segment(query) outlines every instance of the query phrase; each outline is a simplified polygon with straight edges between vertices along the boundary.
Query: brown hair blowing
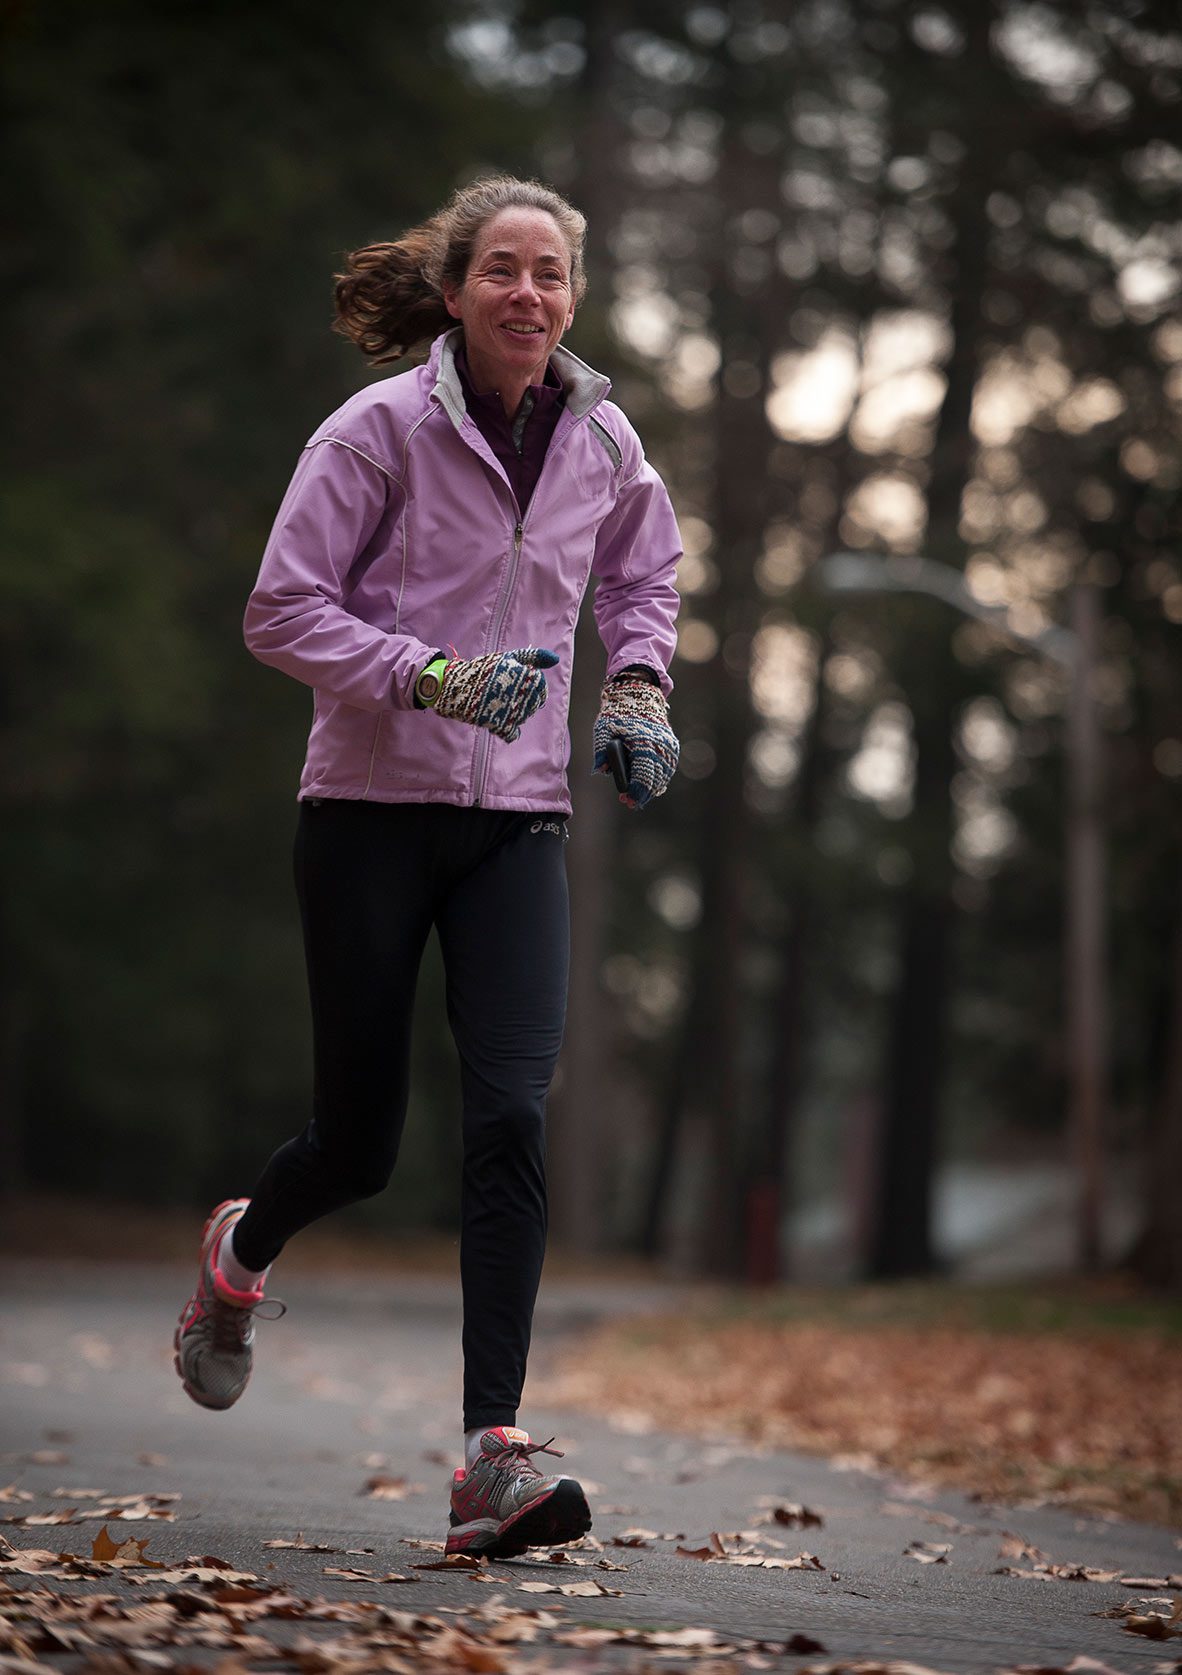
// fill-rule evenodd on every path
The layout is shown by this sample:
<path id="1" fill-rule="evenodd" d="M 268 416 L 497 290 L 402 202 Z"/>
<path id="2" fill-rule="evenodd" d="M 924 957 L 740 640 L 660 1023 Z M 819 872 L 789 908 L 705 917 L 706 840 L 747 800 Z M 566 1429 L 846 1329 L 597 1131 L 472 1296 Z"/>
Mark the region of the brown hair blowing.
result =
<path id="1" fill-rule="evenodd" d="M 356 344 L 374 366 L 396 360 L 455 324 L 444 303 L 444 287 L 457 289 L 463 284 L 479 231 L 501 211 L 512 208 L 538 209 L 552 216 L 562 233 L 570 254 L 572 299 L 577 303 L 587 291 L 584 267 L 585 217 L 554 190 L 534 180 L 496 176 L 479 179 L 457 190 L 444 208 L 394 242 L 374 243 L 347 254 L 345 272 L 334 276 L 336 316 L 332 328 Z"/>

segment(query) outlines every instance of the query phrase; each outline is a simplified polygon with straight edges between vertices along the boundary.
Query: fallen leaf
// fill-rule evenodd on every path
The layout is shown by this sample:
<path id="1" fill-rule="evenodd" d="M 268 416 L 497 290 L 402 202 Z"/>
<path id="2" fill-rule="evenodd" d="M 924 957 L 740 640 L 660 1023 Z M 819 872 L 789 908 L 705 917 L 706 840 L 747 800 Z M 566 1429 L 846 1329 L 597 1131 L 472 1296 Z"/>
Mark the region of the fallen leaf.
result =
<path id="1" fill-rule="evenodd" d="M 341 1551 L 327 1544 L 317 1543 L 310 1543 L 305 1540 L 301 1530 L 294 1539 L 275 1538 L 264 1541 L 261 1546 L 268 1549 L 286 1549 L 316 1552 L 324 1554 L 336 1553 Z"/>
<path id="2" fill-rule="evenodd" d="M 14 1483 L 0 1489 L 0 1503 L 8 1504 L 33 1501 L 35 1497 L 32 1492 L 20 1488 Z"/>
<path id="3" fill-rule="evenodd" d="M 384 1584 L 391 1583 L 414 1583 L 415 1578 L 392 1572 L 380 1576 L 370 1571 L 354 1567 L 324 1567 L 323 1575 L 350 1580 L 357 1580 Z"/>
<path id="4" fill-rule="evenodd" d="M 1108 1583 L 1120 1581 L 1119 1573 L 1112 1571 L 1103 1571 L 1078 1564 L 1038 1564 L 1029 1570 L 1011 1566 L 999 1567 L 993 1574 L 1009 1575 L 1022 1579 L 1046 1581 L 1060 1580 Z"/>
<path id="5" fill-rule="evenodd" d="M 28 1549 L 18 1549 L 0 1535 L 0 1566 L 19 1574 L 36 1574 L 49 1570 L 61 1569 L 62 1555 L 44 1550 Z"/>
<path id="6" fill-rule="evenodd" d="M 376 1499 L 398 1501 L 405 1499 L 409 1495 L 425 1493 L 425 1486 L 420 1484 L 409 1484 L 404 1477 L 395 1478 L 380 1474 L 369 1477 L 363 1487 L 362 1493 Z"/>
<path id="7" fill-rule="evenodd" d="M 798 1503 L 788 1503 L 773 1507 L 770 1518 L 774 1523 L 795 1527 L 821 1527 L 824 1521 L 821 1515 L 808 1507 Z"/>
<path id="8" fill-rule="evenodd" d="M 105 1563 L 113 1562 L 147 1566 L 158 1569 L 165 1568 L 156 1561 L 146 1559 L 144 1555 L 149 1541 L 130 1538 L 118 1544 L 110 1536 L 105 1523 L 99 1533 L 93 1538 L 91 1559 Z"/>
<path id="9" fill-rule="evenodd" d="M 998 1554 L 998 1558 L 1025 1559 L 1045 1564 L 1050 1562 L 1047 1555 L 1022 1536 L 1003 1530 L 1003 1539 Z"/>
<path id="10" fill-rule="evenodd" d="M 796 1632 L 785 1642 L 782 1649 L 786 1653 L 825 1653 L 827 1649 L 821 1642 L 802 1632 Z"/>
<path id="11" fill-rule="evenodd" d="M 258 1574 L 226 1568 L 223 1564 L 213 1565 L 197 1560 L 191 1560 L 182 1565 L 161 1569 L 149 1577 L 130 1575 L 126 1578 L 129 1584 L 139 1586 L 162 1584 L 249 1582 L 259 1582 Z"/>
<path id="12" fill-rule="evenodd" d="M 76 1521 L 77 1508 L 71 1507 L 48 1513 L 35 1513 L 19 1515 L 13 1515 L 0 1519 L 5 1524 L 22 1527 L 47 1526 L 68 1524 Z"/>
<path id="13" fill-rule="evenodd" d="M 592 1597 L 599 1596 L 622 1597 L 622 1591 L 608 1587 L 592 1579 L 568 1583 L 561 1583 L 541 1581 L 527 1581 L 518 1584 L 518 1590 L 530 1593 L 555 1593 L 570 1597 Z"/>
<path id="14" fill-rule="evenodd" d="M 1121 1625 L 1126 1631 L 1152 1640 L 1163 1641 L 1177 1636 L 1178 1631 L 1172 1627 L 1166 1617 L 1153 1613 L 1131 1615 Z"/>
<path id="15" fill-rule="evenodd" d="M 486 1571 L 488 1563 L 483 1557 L 464 1553 L 446 1554 L 440 1561 L 420 1561 L 411 1565 L 414 1569 L 448 1571 L 454 1570 L 479 1573 Z"/>
<path id="16" fill-rule="evenodd" d="M 952 1551 L 952 1545 L 947 1543 L 932 1543 L 921 1541 L 912 1541 L 905 1550 L 903 1556 L 924 1564 L 948 1564 L 948 1554 Z"/>
<path id="17" fill-rule="evenodd" d="M 1106 1664 L 1085 1655 L 1079 1654 L 1066 1666 L 1023 1665 L 1001 1672 L 1001 1675 L 1120 1675 L 1120 1673 Z"/>
<path id="18" fill-rule="evenodd" d="M 723 1640 L 710 1628 L 686 1627 L 678 1630 L 662 1630 L 645 1632 L 641 1643 L 653 1647 L 666 1647 L 688 1650 L 696 1648 L 718 1650 L 731 1648 L 731 1643 Z"/>

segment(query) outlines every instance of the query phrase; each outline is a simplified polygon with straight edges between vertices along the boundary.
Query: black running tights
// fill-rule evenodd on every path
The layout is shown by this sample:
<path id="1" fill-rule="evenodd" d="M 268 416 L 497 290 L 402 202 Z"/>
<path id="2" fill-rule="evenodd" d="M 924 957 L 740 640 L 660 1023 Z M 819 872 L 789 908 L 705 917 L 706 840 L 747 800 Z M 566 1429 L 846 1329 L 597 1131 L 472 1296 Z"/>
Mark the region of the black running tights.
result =
<path id="1" fill-rule="evenodd" d="M 461 1256 L 465 1429 L 516 1422 L 545 1243 L 544 1106 L 564 1030 L 570 927 L 564 857 L 565 823 L 562 816 L 454 807 L 324 800 L 301 803 L 295 850 L 295 874 L 304 932 L 313 1025 L 314 1065 L 313 1114 L 308 1126 L 271 1156 L 234 1234 L 235 1254 L 249 1268 L 265 1269 L 294 1233 L 325 1214 L 383 1190 L 394 1166 L 407 1108 L 411 1017 L 420 958 L 432 925 L 438 929 L 445 970 L 448 1017 L 461 1062 L 463 1139 Z"/>

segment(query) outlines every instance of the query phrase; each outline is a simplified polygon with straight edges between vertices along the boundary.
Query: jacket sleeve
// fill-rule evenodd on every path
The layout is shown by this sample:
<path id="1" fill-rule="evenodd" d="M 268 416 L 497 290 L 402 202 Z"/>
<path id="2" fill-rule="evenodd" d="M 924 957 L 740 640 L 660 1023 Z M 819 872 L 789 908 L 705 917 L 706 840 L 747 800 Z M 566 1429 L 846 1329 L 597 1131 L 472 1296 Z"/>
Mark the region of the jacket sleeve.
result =
<path id="1" fill-rule="evenodd" d="M 631 438 L 636 457 L 626 461 L 624 469 L 634 468 L 619 489 L 615 506 L 598 531 L 592 570 L 598 581 L 593 605 L 599 632 L 608 654 L 607 677 L 630 665 L 644 664 L 658 672 L 666 695 L 673 689 L 667 672 L 676 644 L 675 621 L 680 601 L 675 582 L 675 570 L 683 550 L 670 498 L 659 476 L 644 459 L 637 439 Z"/>
<path id="2" fill-rule="evenodd" d="M 387 632 L 351 613 L 345 604 L 351 572 L 402 488 L 383 468 L 352 447 L 326 439 L 307 445 L 278 512 L 245 613 L 244 638 L 256 658 L 327 694 L 365 711 L 413 707 L 414 680 L 436 651 L 412 635 Z"/>

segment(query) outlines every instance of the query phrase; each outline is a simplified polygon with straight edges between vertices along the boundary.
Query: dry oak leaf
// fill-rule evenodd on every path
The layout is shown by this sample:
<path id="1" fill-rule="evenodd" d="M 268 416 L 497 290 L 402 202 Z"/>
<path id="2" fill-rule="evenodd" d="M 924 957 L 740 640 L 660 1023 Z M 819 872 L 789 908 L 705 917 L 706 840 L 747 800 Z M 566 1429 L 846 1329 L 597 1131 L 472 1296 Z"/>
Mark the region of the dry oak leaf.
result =
<path id="1" fill-rule="evenodd" d="M 172 1508 L 161 1503 L 180 1496 L 151 1496 L 142 1497 L 117 1497 L 100 1507 L 79 1511 L 77 1515 L 78 1521 L 98 1518 L 115 1521 L 142 1521 L 146 1520 L 175 1521 L 176 1513 Z"/>
<path id="2" fill-rule="evenodd" d="M 28 1575 L 60 1570 L 65 1556 L 44 1550 L 15 1548 L 0 1536 L 0 1565 L 15 1573 Z"/>
<path id="3" fill-rule="evenodd" d="M 148 1543 L 147 1539 L 128 1538 L 119 1544 L 110 1537 L 105 1523 L 99 1533 L 93 1538 L 91 1559 L 98 1561 L 126 1563 L 149 1566 L 156 1569 L 165 1568 L 160 1562 L 146 1559 L 144 1555 Z"/>
<path id="4" fill-rule="evenodd" d="M 286 1549 L 316 1552 L 324 1554 L 333 1554 L 341 1551 L 328 1544 L 307 1542 L 301 1530 L 294 1539 L 274 1538 L 263 1542 L 262 1547 L 269 1549 Z"/>
<path id="5" fill-rule="evenodd" d="M 487 1574 L 487 1562 L 483 1557 L 464 1553 L 445 1554 L 443 1559 L 436 1561 L 419 1561 L 412 1564 L 412 1568 L 427 1570 L 450 1571 L 461 1571 L 474 1574 Z"/>
<path id="6" fill-rule="evenodd" d="M 832 1663 L 821 1665 L 811 1665 L 799 1671 L 799 1675 L 948 1675 L 948 1673 L 907 1661 L 894 1661 L 884 1662 L 872 1659 L 853 1662 Z M 1063 1675 L 1060 1671 L 1053 1672 L 1045 1671 L 1041 1675 Z M 1004 1672 L 1004 1675 L 1015 1675 L 1015 1672 Z M 1115 1671 L 1108 1675 L 1116 1675 Z"/>
<path id="7" fill-rule="evenodd" d="M 77 1521 L 77 1508 L 71 1507 L 48 1513 L 36 1513 L 20 1515 L 13 1515 L 2 1518 L 0 1522 L 13 1526 L 20 1527 L 48 1526 L 69 1524 Z"/>
<path id="8" fill-rule="evenodd" d="M 1028 1560 L 1042 1564 L 1050 1564 L 1048 1556 L 1022 1536 L 1008 1531 L 1002 1531 L 1002 1543 L 998 1553 L 998 1558 Z"/>
<path id="9" fill-rule="evenodd" d="M 1023 1665 L 1001 1672 L 1001 1675 L 1121 1675 L 1107 1664 L 1080 1653 L 1067 1666 Z"/>
<path id="10" fill-rule="evenodd" d="M 571 1583 L 559 1583 L 543 1581 L 528 1581 L 518 1584 L 518 1590 L 533 1593 L 556 1593 L 570 1597 L 594 1597 L 599 1596 L 622 1597 L 622 1590 L 611 1588 L 593 1579 L 587 1579 Z"/>
<path id="11" fill-rule="evenodd" d="M 762 1525 L 770 1523 L 782 1524 L 791 1527 L 821 1527 L 824 1521 L 821 1514 L 800 1503 L 780 1501 L 776 1496 L 760 1496 L 757 1503 L 763 1510 L 754 1520 L 756 1524 Z"/>
<path id="12" fill-rule="evenodd" d="M 903 1556 L 924 1564 L 947 1564 L 952 1547 L 951 1543 L 933 1543 L 915 1540 L 909 1544 Z"/>
<path id="13" fill-rule="evenodd" d="M 993 1574 L 1009 1575 L 1024 1579 L 1047 1581 L 1056 1580 L 1106 1583 L 1122 1581 L 1119 1572 L 1098 1570 L 1079 1564 L 1037 1564 L 1029 1570 L 1011 1566 L 999 1567 Z"/>
<path id="14" fill-rule="evenodd" d="M 1138 1612 L 1126 1610 L 1122 1613 L 1126 1618 L 1122 1626 L 1128 1631 L 1151 1639 L 1160 1640 L 1182 1636 L 1182 1598 L 1172 1601 L 1172 1608 L 1168 1616 L 1155 1612 Z"/>
<path id="15" fill-rule="evenodd" d="M 802 1552 L 793 1558 L 784 1558 L 758 1553 L 729 1551 L 718 1532 L 711 1532 L 706 1546 L 691 1548 L 678 1546 L 675 1550 L 677 1556 L 708 1562 L 721 1562 L 736 1566 L 757 1567 L 792 1570 L 801 1569 L 813 1569 L 822 1570 L 826 1567 L 814 1554 Z"/>
<path id="16" fill-rule="evenodd" d="M 28 1502 L 35 1499 L 34 1494 L 27 1490 L 21 1489 L 15 1482 L 0 1489 L 0 1503 Z"/>
<path id="17" fill-rule="evenodd" d="M 1170 1620 L 1156 1613 L 1132 1614 L 1121 1624 L 1125 1631 L 1153 1640 L 1162 1641 L 1178 1636 L 1179 1631 L 1171 1625 Z"/>
<path id="18" fill-rule="evenodd" d="M 225 1561 L 207 1558 L 190 1558 L 182 1564 L 160 1570 L 152 1577 L 129 1576 L 127 1580 L 133 1585 L 143 1586 L 160 1583 L 216 1583 L 241 1582 L 254 1583 L 261 1579 L 254 1573 L 236 1570 L 228 1566 Z M 155 1561 L 143 1561 L 151 1565 Z"/>
<path id="19" fill-rule="evenodd" d="M 355 1580 L 385 1584 L 412 1584 L 418 1579 L 393 1572 L 379 1576 L 372 1572 L 354 1567 L 324 1567 L 323 1574 L 344 1579 Z"/>
<path id="20" fill-rule="evenodd" d="M 410 1495 L 425 1493 L 425 1485 L 408 1483 L 405 1477 L 391 1477 L 380 1473 L 372 1476 L 366 1480 L 361 1493 L 377 1499 L 399 1501 Z"/>

